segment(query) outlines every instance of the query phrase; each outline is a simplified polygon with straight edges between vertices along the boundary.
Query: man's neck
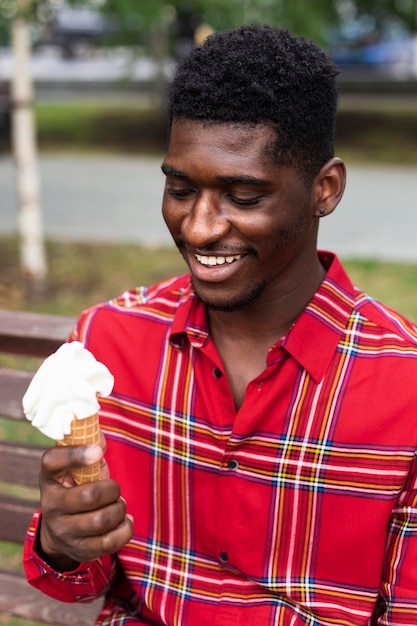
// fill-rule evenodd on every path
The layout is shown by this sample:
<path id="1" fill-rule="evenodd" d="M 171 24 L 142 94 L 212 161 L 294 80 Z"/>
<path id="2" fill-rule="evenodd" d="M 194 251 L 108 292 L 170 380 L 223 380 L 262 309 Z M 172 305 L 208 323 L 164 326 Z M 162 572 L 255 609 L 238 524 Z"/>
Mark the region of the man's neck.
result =
<path id="1" fill-rule="evenodd" d="M 235 311 L 228 311 L 208 310 L 208 320 L 211 333 L 214 340 L 224 334 L 230 337 L 237 336 L 241 342 L 242 337 L 250 341 L 259 340 L 263 337 L 279 339 L 292 325 L 306 307 L 325 277 L 326 271 L 318 259 L 314 272 L 310 269 L 305 276 L 301 275 L 296 287 L 287 288 L 284 282 L 279 290 L 267 291 L 253 303 Z M 293 279 L 289 284 L 294 285 Z"/>
<path id="2" fill-rule="evenodd" d="M 243 403 L 247 385 L 264 371 L 266 364 L 266 358 L 269 350 L 289 329 L 306 307 L 321 283 L 325 275 L 325 269 L 319 264 L 318 270 L 308 289 L 305 283 L 300 283 L 301 287 L 287 292 L 283 290 L 279 297 L 268 299 L 264 297 L 260 302 L 253 303 L 241 310 L 232 312 L 216 311 L 208 311 L 208 318 L 211 335 L 221 358 L 229 383 L 237 411 Z"/>

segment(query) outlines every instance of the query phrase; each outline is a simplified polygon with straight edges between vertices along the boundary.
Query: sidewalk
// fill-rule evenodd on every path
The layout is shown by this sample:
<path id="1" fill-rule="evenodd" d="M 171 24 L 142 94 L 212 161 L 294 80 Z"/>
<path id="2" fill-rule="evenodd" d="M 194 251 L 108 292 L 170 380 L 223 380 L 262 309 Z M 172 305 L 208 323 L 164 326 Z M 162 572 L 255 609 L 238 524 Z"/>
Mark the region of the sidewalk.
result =
<path id="1" fill-rule="evenodd" d="M 160 169 L 161 158 L 152 157 L 56 155 L 41 156 L 42 202 L 46 237 L 65 240 L 135 242 L 153 246 L 171 244 L 171 239 L 160 213 L 164 179 Z M 371 258 L 417 262 L 417 168 L 394 166 L 375 167 L 348 167 L 348 182 L 344 198 L 334 214 L 321 220 L 319 247 L 330 249 L 345 258 Z M 17 222 L 13 165 L 9 157 L 0 157 L 0 234 L 15 232 Z"/>

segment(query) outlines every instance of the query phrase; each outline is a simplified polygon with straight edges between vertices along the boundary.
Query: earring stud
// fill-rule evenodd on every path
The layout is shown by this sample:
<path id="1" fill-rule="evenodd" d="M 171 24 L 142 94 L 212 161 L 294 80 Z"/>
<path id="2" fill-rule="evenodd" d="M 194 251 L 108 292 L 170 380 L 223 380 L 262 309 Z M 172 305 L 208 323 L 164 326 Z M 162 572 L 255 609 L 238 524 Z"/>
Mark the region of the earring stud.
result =
<path id="1" fill-rule="evenodd" d="M 319 210 L 319 215 L 322 216 L 324 215 L 326 211 L 324 207 L 321 207 Z"/>

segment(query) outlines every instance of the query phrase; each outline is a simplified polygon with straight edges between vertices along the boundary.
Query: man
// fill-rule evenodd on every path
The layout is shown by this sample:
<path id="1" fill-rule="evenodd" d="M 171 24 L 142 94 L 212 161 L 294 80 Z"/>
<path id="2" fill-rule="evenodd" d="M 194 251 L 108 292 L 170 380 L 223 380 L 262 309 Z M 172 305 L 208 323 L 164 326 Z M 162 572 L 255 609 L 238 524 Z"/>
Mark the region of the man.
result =
<path id="1" fill-rule="evenodd" d="M 402 317 L 354 288 L 337 258 L 329 252 L 317 252 L 318 221 L 335 210 L 345 187 L 345 167 L 332 151 L 337 96 L 333 63 L 312 43 L 266 26 L 250 26 L 212 36 L 180 64 L 171 87 L 169 141 L 162 167 L 166 180 L 162 213 L 175 242 L 188 265 L 190 274 L 132 292 L 83 313 L 73 335 L 115 374 L 114 394 L 102 402 L 101 424 L 107 445 L 102 481 L 73 488 L 67 477 L 69 468 L 103 458 L 100 448 L 53 448 L 44 455 L 41 474 L 41 511 L 35 514 L 24 549 L 27 578 L 45 592 L 66 601 L 85 600 L 105 593 L 105 604 L 97 623 L 208 626 L 417 624 L 417 428 L 416 423 L 417 329 Z"/>

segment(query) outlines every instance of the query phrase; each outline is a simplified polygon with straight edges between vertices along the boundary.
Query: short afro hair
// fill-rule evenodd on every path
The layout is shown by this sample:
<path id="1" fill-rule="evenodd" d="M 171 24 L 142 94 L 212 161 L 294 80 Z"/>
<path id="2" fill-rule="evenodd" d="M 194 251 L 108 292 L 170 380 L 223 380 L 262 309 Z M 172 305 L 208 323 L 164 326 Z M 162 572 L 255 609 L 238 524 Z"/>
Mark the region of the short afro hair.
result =
<path id="1" fill-rule="evenodd" d="M 196 48 L 178 63 L 169 91 L 169 127 L 174 119 L 185 119 L 215 123 L 247 124 L 251 125 L 268 124 L 275 131 L 271 139 L 274 160 L 277 164 L 296 168 L 307 183 L 311 182 L 321 168 L 334 154 L 334 132 L 337 107 L 337 89 L 336 78 L 338 71 L 331 59 L 313 42 L 293 35 L 286 30 L 263 25 L 254 24 L 215 34 L 208 37 L 202 46 Z"/>

